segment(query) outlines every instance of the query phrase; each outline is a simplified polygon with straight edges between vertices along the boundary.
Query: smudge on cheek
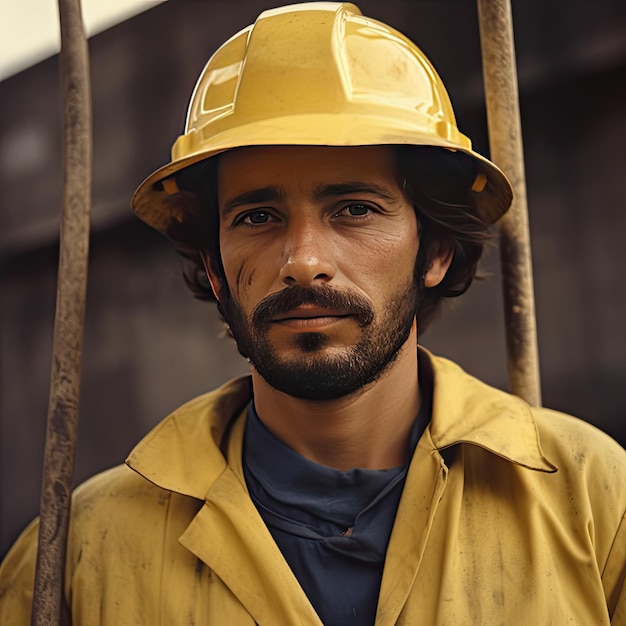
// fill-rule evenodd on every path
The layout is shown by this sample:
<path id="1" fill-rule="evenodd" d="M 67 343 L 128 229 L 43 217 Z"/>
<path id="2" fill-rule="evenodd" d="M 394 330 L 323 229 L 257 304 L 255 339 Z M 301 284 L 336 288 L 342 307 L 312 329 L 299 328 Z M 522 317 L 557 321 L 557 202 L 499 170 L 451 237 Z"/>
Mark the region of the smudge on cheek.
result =
<path id="1" fill-rule="evenodd" d="M 249 288 L 253 284 L 254 278 L 256 272 L 255 268 L 253 268 L 246 270 L 243 266 L 239 268 L 236 277 L 236 283 L 239 294 L 243 294 L 247 288 Z"/>
<path id="2" fill-rule="evenodd" d="M 252 270 L 249 275 L 247 281 L 247 285 L 250 286 L 252 285 L 255 273 L 256 273 L 254 268 Z"/>

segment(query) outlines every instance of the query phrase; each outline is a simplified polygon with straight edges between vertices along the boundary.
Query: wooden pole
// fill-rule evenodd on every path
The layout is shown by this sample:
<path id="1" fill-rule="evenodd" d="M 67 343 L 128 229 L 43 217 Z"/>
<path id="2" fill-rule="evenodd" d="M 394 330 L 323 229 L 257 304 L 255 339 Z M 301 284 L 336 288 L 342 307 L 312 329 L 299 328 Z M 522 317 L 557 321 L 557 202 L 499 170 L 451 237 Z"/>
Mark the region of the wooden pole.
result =
<path id="1" fill-rule="evenodd" d="M 478 7 L 491 158 L 504 172 L 511 182 L 514 194 L 513 205 L 500 222 L 500 244 L 506 327 L 509 380 L 511 391 L 535 406 L 541 405 L 541 397 L 532 272 L 521 128 L 510 0 L 478 0 Z"/>
<path id="2" fill-rule="evenodd" d="M 75 454 L 87 275 L 92 151 L 91 124 L 91 103 L 88 52 L 82 21 L 80 0 L 59 0 L 61 35 L 61 71 L 64 105 L 64 185 L 60 237 L 59 262 L 49 405 L 44 460 L 40 513 L 39 544 L 31 625 L 60 625 L 65 561 Z"/>

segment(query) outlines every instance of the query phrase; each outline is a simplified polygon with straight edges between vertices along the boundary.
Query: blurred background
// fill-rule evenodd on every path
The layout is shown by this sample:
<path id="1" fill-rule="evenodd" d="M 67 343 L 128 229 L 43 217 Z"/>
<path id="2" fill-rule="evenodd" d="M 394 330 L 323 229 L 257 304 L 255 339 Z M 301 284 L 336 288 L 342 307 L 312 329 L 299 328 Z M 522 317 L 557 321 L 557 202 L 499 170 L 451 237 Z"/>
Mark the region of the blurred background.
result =
<path id="1" fill-rule="evenodd" d="M 254 20 L 260 11 L 281 4 L 264 0 L 172 0 L 142 4 L 149 9 L 90 37 L 94 132 L 93 212 L 76 482 L 122 461 L 142 435 L 181 403 L 247 370 L 224 331 L 213 306 L 195 301 L 182 282 L 180 262 L 166 240 L 135 219 L 128 205 L 133 191 L 143 177 L 167 161 L 171 144 L 182 131 L 188 100 L 200 71 L 220 43 Z M 544 405 L 580 416 L 626 444 L 625 260 L 626 98 L 626 3 L 622 0 L 512 0 L 513 9 L 533 253 L 539 347 Z M 52 48 L 36 65 L 5 68 L 0 85 L 0 558 L 38 508 L 51 356 L 62 185 L 62 133 L 58 59 Z M 488 156 L 476 4 L 473 0 L 362 0 L 358 3 L 365 14 L 389 23 L 416 41 L 433 61 L 450 92 L 461 130 L 473 139 L 476 150 Z M 481 265 L 485 280 L 475 283 L 467 295 L 445 307 L 443 317 L 422 339 L 427 348 L 458 361 L 465 369 L 498 387 L 508 388 L 497 249 L 491 249 Z M 25 29 L 11 1 L 3 3 L 2 32 Z M 28 27 L 23 37 L 38 37 Z"/>

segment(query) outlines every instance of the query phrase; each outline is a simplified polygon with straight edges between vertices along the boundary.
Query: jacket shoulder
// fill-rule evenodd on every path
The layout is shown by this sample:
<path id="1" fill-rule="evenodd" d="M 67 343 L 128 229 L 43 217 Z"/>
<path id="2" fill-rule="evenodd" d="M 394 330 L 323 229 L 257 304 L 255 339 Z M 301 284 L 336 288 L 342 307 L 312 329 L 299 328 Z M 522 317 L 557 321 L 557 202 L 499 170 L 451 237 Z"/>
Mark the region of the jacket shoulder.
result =
<path id="1" fill-rule="evenodd" d="M 106 529 L 111 520 L 111 515 L 119 502 L 136 500 L 138 496 L 149 497 L 158 501 L 159 496 L 157 488 L 138 476 L 125 466 L 119 466 L 95 476 L 78 487 L 72 494 L 72 504 L 68 544 L 68 555 L 74 542 L 83 543 L 84 536 L 96 536 Z M 38 518 L 30 523 L 18 538 L 7 554 L 0 567 L 0 624 L 30 625 L 30 618 L 36 565 L 39 522 Z"/>
<path id="2" fill-rule="evenodd" d="M 133 543 L 133 551 L 138 554 L 151 551 L 155 541 L 159 541 L 174 525 L 184 528 L 198 511 L 202 502 L 193 498 L 176 493 L 157 486 L 125 465 L 120 465 L 91 478 L 77 488 L 73 494 L 69 549 L 77 564 L 85 550 L 96 553 L 105 558 L 110 547 L 120 548 L 119 543 L 127 541 Z"/>
<path id="3" fill-rule="evenodd" d="M 542 447 L 547 456 L 552 459 L 559 468 L 570 468 L 576 471 L 585 471 L 590 464 L 597 470 L 602 467 L 610 473 L 615 473 L 624 477 L 623 484 L 626 489 L 626 450 L 607 434 L 593 425 L 576 417 L 554 410 L 542 408 L 531 408 Z"/>
<path id="4" fill-rule="evenodd" d="M 192 498 L 169 492 L 153 484 L 123 464 L 96 475 L 80 485 L 73 491 L 66 566 L 66 597 L 71 604 L 72 589 L 76 587 L 93 586 L 98 574 L 123 569 L 130 581 L 140 569 L 146 577 L 148 560 L 162 557 L 153 547 L 161 545 L 168 532 L 182 531 L 197 512 L 201 503 Z M 0 566 L 0 624 L 29 625 L 36 561 L 39 519 L 35 519 L 23 532 L 13 546 Z"/>

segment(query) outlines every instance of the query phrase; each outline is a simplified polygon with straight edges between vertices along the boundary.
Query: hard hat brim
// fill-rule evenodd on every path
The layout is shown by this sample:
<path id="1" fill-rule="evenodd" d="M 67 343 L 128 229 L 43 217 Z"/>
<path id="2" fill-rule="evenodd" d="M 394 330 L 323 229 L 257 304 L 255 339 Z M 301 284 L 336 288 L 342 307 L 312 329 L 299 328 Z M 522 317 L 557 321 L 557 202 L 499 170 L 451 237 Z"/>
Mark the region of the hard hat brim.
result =
<path id="1" fill-rule="evenodd" d="M 187 191 L 179 192 L 162 183 L 189 166 L 235 148 L 267 145 L 348 147 L 352 146 L 397 145 L 432 146 L 454 151 L 460 151 L 474 158 L 478 174 L 484 175 L 485 184 L 481 191 L 473 192 L 477 217 L 488 225 L 498 220 L 510 206 L 513 196 L 511 186 L 503 172 L 489 160 L 471 149 L 471 141 L 455 129 L 449 140 L 443 139 L 440 127 L 436 138 L 432 132 L 400 123 L 395 119 L 363 116 L 349 116 L 338 114 L 283 117 L 273 120 L 263 120 L 242 126 L 237 126 L 204 140 L 201 129 L 180 137 L 174 147 L 172 162 L 156 170 L 139 185 L 132 198 L 132 208 L 138 217 L 163 234 L 173 218 L 181 220 L 185 209 L 194 201 L 194 194 Z M 176 159 L 176 152 L 187 156 Z"/>

